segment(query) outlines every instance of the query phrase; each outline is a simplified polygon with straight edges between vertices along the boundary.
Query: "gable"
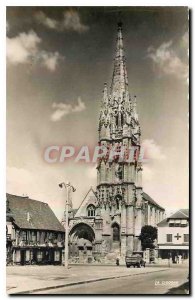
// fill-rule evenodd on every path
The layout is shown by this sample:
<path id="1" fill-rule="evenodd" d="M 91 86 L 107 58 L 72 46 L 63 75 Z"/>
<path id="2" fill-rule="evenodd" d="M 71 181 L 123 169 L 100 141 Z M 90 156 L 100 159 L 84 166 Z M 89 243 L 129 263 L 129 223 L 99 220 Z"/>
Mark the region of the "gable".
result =
<path id="1" fill-rule="evenodd" d="M 189 210 L 187 209 L 182 209 L 178 211 L 170 216 L 168 219 L 188 219 L 189 217 Z"/>
<path id="2" fill-rule="evenodd" d="M 96 207 L 98 203 L 97 200 L 97 198 L 93 189 L 91 187 L 90 189 L 84 198 L 79 207 L 74 217 L 86 217 L 87 215 L 87 207 L 91 204 L 92 204 Z"/>

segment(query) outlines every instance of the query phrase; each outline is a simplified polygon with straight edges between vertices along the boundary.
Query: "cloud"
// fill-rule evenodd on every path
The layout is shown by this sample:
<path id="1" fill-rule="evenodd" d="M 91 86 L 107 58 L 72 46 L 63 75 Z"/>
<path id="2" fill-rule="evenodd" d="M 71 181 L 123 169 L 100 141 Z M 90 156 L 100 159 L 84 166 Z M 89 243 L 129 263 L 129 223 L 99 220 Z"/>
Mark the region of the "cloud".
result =
<path id="1" fill-rule="evenodd" d="M 155 47 L 151 46 L 147 49 L 147 57 L 151 59 L 153 63 L 154 69 L 160 76 L 165 75 L 173 75 L 180 79 L 186 79 L 188 76 L 188 65 L 184 62 L 182 60 L 173 48 L 173 42 L 172 40 L 161 44 L 158 48 L 153 48 Z M 184 43 L 186 44 L 188 40 L 188 33 L 186 33 L 182 36 L 181 40 L 184 45 Z"/>
<path id="2" fill-rule="evenodd" d="M 32 30 L 27 33 L 23 33 L 25 32 L 19 34 L 15 37 L 11 38 L 7 37 L 6 42 L 6 49 L 7 61 L 9 64 L 18 65 L 18 64 L 31 63 L 33 62 L 38 63 L 44 66 L 50 71 L 55 71 L 56 68 L 60 58 L 62 58 L 62 56 L 57 52 L 50 52 L 43 50 L 40 49 L 39 45 L 40 45 L 42 41 L 40 37 Z"/>
<path id="3" fill-rule="evenodd" d="M 55 103 L 55 101 L 52 105 L 52 108 L 56 110 L 51 114 L 51 121 L 56 122 L 56 121 L 60 121 L 62 118 L 63 117 L 69 114 L 80 112 L 85 110 L 86 108 L 84 101 L 83 103 L 80 97 L 78 99 L 78 104 L 74 106 L 70 105 L 72 104 L 59 103 Z"/>
<path id="4" fill-rule="evenodd" d="M 38 22 L 43 25 L 51 29 L 57 29 L 58 25 L 58 22 L 57 21 L 46 16 L 46 14 L 41 11 L 40 11 L 35 14 L 35 18 L 37 21 Z"/>
<path id="5" fill-rule="evenodd" d="M 188 48 L 189 46 L 189 32 L 186 31 L 183 35 L 182 38 L 182 42 L 184 47 Z"/>
<path id="6" fill-rule="evenodd" d="M 150 139 L 145 139 L 147 140 L 143 140 L 142 145 L 142 146 L 144 149 L 145 155 L 146 153 L 146 157 L 149 161 L 152 160 L 165 160 L 166 158 L 166 157 L 162 150 L 160 146 L 155 143 L 154 140 Z"/>
<path id="7" fill-rule="evenodd" d="M 80 33 L 86 32 L 89 28 L 88 26 L 83 24 L 77 11 L 73 10 L 66 10 L 63 15 L 63 19 L 59 21 L 55 19 L 48 17 L 44 12 L 40 11 L 35 14 L 35 20 L 39 23 L 50 29 L 56 30 L 59 31 L 67 30 L 68 31 L 74 31 Z"/>
<path id="8" fill-rule="evenodd" d="M 31 57 L 36 55 L 38 50 L 38 45 L 41 41 L 41 40 L 34 31 L 29 31 L 29 33 L 21 33 L 17 36 L 12 38 L 7 37 L 7 58 L 9 62 L 13 64 L 26 63 Z"/>
<path id="9" fill-rule="evenodd" d="M 88 26 L 81 23 L 80 17 L 78 13 L 76 11 L 72 10 L 69 10 L 65 12 L 64 13 L 63 28 L 67 30 L 72 30 L 81 33 L 86 31 L 90 28 Z"/>
<path id="10" fill-rule="evenodd" d="M 50 52 L 42 51 L 41 53 L 41 57 L 43 65 L 45 65 L 46 66 L 48 70 L 53 71 L 55 71 L 59 60 L 61 57 L 62 59 L 61 55 L 57 52 L 52 53 Z"/>

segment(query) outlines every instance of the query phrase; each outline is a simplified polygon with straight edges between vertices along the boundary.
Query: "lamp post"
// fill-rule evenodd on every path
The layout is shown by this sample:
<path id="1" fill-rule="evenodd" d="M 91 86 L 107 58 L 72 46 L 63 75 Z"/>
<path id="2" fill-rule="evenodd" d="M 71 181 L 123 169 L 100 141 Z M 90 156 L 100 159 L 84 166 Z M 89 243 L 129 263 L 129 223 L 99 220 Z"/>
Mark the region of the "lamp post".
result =
<path id="1" fill-rule="evenodd" d="M 66 194 L 65 211 L 65 264 L 65 268 L 68 268 L 68 257 L 69 247 L 68 243 L 69 237 L 69 229 L 68 218 L 69 200 L 69 195 L 70 191 L 74 192 L 77 190 L 69 183 L 70 182 L 66 183 L 63 182 L 58 185 L 60 186 L 58 187 L 63 188 L 63 185 L 66 190 Z"/>

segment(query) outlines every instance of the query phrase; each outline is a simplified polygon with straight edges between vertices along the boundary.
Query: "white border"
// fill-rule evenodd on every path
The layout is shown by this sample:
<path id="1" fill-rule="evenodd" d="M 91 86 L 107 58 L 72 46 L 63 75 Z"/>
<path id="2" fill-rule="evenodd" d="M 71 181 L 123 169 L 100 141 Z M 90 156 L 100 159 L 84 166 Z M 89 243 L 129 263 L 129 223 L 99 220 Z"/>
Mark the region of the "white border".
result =
<path id="1" fill-rule="evenodd" d="M 54 0 L 56 1 L 49 0 L 45 1 L 41 0 L 28 0 L 30 1 L 23 0 L 17 1 L 19 0 L 1 0 L 0 5 L 0 47 L 1 51 L 0 60 L 0 86 L 1 90 L 0 109 L 0 143 L 1 147 L 0 158 L 0 195 L 1 199 L 0 216 L 1 224 L 0 233 L 1 250 L 0 261 L 1 274 L 0 281 L 0 293 L 1 299 L 7 298 L 5 287 L 6 287 L 5 247 L 5 207 L 6 207 L 4 199 L 6 190 L 5 189 L 6 155 L 5 148 L 6 142 L 5 138 L 6 120 L 6 91 L 5 68 L 6 46 L 5 47 L 6 25 L 6 6 L 188 6 L 192 11 L 195 6 L 195 1 L 193 0 L 186 1 L 182 0 L 178 0 L 172 1 L 168 0 L 160 1 L 156 0 L 150 1 L 143 1 L 139 0 L 133 1 L 123 0 L 117 1 L 115 0 L 111 1 L 101 0 L 97 1 L 93 1 L 85 0 L 87 1 L 75 0 L 70 1 L 62 0 Z M 191 129 L 193 133 L 193 141 L 192 145 L 194 150 L 195 138 L 193 128 L 194 130 L 194 125 Z M 192 110 L 191 115 L 192 121 L 194 116 L 195 108 L 191 103 Z M 192 42 L 194 39 L 194 32 L 193 23 L 191 19 L 192 27 L 191 29 L 192 33 Z M 191 185 L 195 187 L 195 179 L 193 178 Z M 194 62 L 191 66 L 191 74 L 194 69 Z M 192 87 L 195 83 L 193 77 L 191 83 Z M 194 217 L 194 205 L 191 213 Z M 194 276 L 193 278 L 192 286 L 195 286 Z M 138 299 L 143 297 L 137 297 L 129 296 L 132 298 Z M 193 199 L 192 197 L 191 202 L 191 208 L 192 210 Z M 195 269 L 194 267 L 195 263 L 194 262 L 191 270 Z M 193 170 L 195 165 L 193 160 Z M 57 299 L 57 295 L 53 297 Z M 171 297 L 166 297 L 166 299 L 171 298 Z M 191 231 L 193 234 L 193 227 Z M 65 295 L 66 298 L 70 298 L 69 297 Z M 103 296 L 102 298 L 107 298 Z M 193 258 L 193 262 L 195 261 Z"/>

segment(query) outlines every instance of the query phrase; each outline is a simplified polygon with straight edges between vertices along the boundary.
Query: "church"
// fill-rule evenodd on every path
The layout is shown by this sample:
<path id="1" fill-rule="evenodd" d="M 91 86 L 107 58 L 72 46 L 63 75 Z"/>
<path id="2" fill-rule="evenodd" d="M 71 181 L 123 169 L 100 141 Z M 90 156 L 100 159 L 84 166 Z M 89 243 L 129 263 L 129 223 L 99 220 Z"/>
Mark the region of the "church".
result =
<path id="1" fill-rule="evenodd" d="M 121 161 L 117 155 L 111 162 L 106 156 L 99 159 L 97 165 L 97 184 L 96 189 L 90 188 L 90 189 L 81 203 L 79 208 L 69 213 L 69 256 L 80 261 L 92 261 L 111 256 L 116 257 L 125 257 L 127 251 L 141 251 L 141 244 L 139 238 L 141 232 L 141 228 L 145 225 L 157 226 L 158 223 L 164 219 L 164 214 L 165 210 L 148 195 L 143 191 L 142 182 L 142 163 L 136 155 L 131 161 Z M 141 148 L 140 138 L 141 132 L 136 105 L 136 97 L 131 95 L 129 91 L 126 63 L 124 52 L 122 32 L 122 23 L 118 23 L 116 47 L 113 74 L 110 89 L 105 82 L 104 87 L 99 119 L 99 145 L 107 148 L 114 147 L 120 151 L 121 147 L 129 148 L 136 147 L 140 152 Z"/>

